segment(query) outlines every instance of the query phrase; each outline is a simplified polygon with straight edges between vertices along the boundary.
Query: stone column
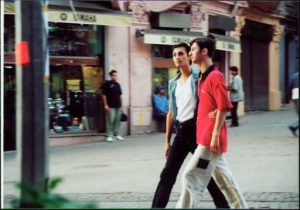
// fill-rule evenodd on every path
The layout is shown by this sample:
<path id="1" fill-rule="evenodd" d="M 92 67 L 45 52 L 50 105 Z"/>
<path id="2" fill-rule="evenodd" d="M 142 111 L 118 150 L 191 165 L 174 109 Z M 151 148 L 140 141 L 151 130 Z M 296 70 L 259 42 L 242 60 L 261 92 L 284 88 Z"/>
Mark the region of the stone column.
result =
<path id="1" fill-rule="evenodd" d="M 133 17 L 133 24 L 129 30 L 129 37 L 128 41 L 129 45 L 129 89 L 130 93 L 129 100 L 130 134 L 141 133 L 150 130 L 152 118 L 152 70 L 151 49 L 151 45 L 145 44 L 143 37 L 136 37 L 135 35 L 137 30 L 147 29 L 150 28 L 149 18 L 147 9 L 147 5 L 143 2 L 139 1 L 132 1 L 129 6 L 131 8 Z"/>
<path id="2" fill-rule="evenodd" d="M 208 32 L 208 18 L 204 11 L 202 7 L 201 2 L 196 2 L 191 5 L 191 9 L 192 23 L 191 31 L 196 32 L 201 32 L 206 35 Z"/>
<path id="3" fill-rule="evenodd" d="M 105 74 L 106 80 L 110 78 L 108 74 L 112 69 L 116 70 L 118 73 L 118 79 L 117 79 L 121 86 L 122 90 L 122 110 L 126 113 L 128 113 L 129 101 L 129 94 L 130 96 L 129 87 L 129 82 L 128 84 L 129 76 L 129 46 L 128 41 L 129 37 L 128 36 L 129 26 L 106 26 L 105 29 L 105 51 L 106 63 L 105 70 L 106 76 Z M 128 122 L 121 122 L 120 133 L 122 135 L 128 135 L 128 126 L 129 126 Z M 122 34 L 122 36 L 119 35 Z"/>
<path id="4" fill-rule="evenodd" d="M 235 39 L 240 40 L 241 32 L 241 31 L 245 24 L 245 16 L 236 16 L 235 20 L 236 24 L 235 31 L 231 32 L 230 36 L 237 38 Z M 236 66 L 239 70 L 239 75 L 241 76 L 242 69 L 243 67 L 241 65 L 241 53 L 243 52 L 231 52 L 230 55 L 230 66 Z M 245 114 L 244 110 L 245 104 L 245 100 L 241 102 L 239 102 L 238 109 L 238 116 L 242 116 Z"/>
<path id="5" fill-rule="evenodd" d="M 280 54 L 279 48 L 279 44 L 281 35 L 283 31 L 283 27 L 279 25 L 273 25 L 273 38 L 269 45 L 269 109 L 272 110 L 280 110 L 281 102 L 281 94 L 279 84 L 279 73 L 280 57 L 279 52 Z"/>

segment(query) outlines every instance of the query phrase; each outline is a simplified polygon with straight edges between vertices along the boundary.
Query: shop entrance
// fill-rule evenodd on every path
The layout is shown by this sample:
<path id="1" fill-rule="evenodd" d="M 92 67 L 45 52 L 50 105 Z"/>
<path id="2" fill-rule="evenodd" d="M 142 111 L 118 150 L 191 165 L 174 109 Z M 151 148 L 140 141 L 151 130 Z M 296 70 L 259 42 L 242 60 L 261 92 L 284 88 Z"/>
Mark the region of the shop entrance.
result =
<path id="1" fill-rule="evenodd" d="M 104 114 L 102 98 L 99 91 L 99 88 L 103 80 L 103 69 L 97 66 L 69 65 L 57 65 L 53 66 L 50 66 L 51 71 L 50 80 L 50 86 L 48 102 L 50 115 L 49 120 L 49 127 L 53 133 L 67 133 L 90 132 L 90 131 L 101 132 L 105 132 L 104 121 Z"/>
<path id="2" fill-rule="evenodd" d="M 241 42 L 242 52 L 241 57 L 242 77 L 244 82 L 245 102 L 245 111 L 261 111 L 268 110 L 269 108 L 269 58 L 268 60 L 269 52 L 269 43 L 272 38 L 272 28 L 268 25 L 261 23 L 255 22 L 250 20 L 246 20 L 246 24 L 242 31 Z M 261 36 L 262 33 L 265 36 Z"/>
<path id="3" fill-rule="evenodd" d="M 4 129 L 4 151 L 15 150 L 16 148 L 16 94 L 16 76 L 15 65 L 11 64 L 5 64 L 3 74 L 4 72 L 4 80 L 2 80 L 4 84 L 3 83 L 4 89 L 4 100 L 3 105 L 4 110 L 3 114 L 4 122 L 3 121 Z"/>

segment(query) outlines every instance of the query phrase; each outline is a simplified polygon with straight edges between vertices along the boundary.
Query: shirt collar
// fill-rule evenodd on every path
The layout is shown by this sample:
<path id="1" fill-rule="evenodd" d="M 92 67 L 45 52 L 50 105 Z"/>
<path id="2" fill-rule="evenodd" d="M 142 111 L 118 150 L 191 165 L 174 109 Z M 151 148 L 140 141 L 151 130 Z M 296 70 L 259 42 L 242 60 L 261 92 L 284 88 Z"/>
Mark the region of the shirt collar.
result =
<path id="1" fill-rule="evenodd" d="M 211 66 L 210 65 L 204 73 L 201 73 L 200 71 L 199 76 L 200 80 L 203 81 L 204 81 L 209 74 L 216 68 L 214 67 L 216 66 L 212 65 Z"/>
<path id="2" fill-rule="evenodd" d="M 178 80 L 179 79 L 181 75 L 181 72 L 180 69 L 176 77 L 175 76 L 175 80 Z M 190 77 L 192 74 L 193 76 L 193 71 L 192 67 L 190 67 L 191 73 Z"/>

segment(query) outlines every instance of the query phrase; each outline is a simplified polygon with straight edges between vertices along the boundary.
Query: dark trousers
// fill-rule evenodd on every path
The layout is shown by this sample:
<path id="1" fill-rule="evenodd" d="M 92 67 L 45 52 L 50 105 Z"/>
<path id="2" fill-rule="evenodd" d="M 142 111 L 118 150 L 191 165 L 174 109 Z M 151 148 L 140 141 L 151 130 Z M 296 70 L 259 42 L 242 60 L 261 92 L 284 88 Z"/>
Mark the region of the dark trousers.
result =
<path id="1" fill-rule="evenodd" d="M 238 120 L 237 112 L 238 106 L 238 102 L 231 102 L 233 106 L 233 108 L 231 110 L 231 116 L 232 122 L 231 124 L 235 126 L 238 126 L 239 125 Z"/>
<path id="2" fill-rule="evenodd" d="M 185 159 L 189 152 L 193 153 L 197 147 L 196 140 L 196 124 L 194 120 L 189 120 L 185 122 L 176 126 L 177 128 L 177 132 L 164 168 L 160 176 L 160 180 L 155 193 L 152 204 L 152 208 L 166 208 L 174 183 L 175 184 L 178 173 Z M 207 187 L 209 192 L 212 197 L 215 204 L 217 208 L 229 208 L 228 203 L 224 196 L 212 177 Z"/>

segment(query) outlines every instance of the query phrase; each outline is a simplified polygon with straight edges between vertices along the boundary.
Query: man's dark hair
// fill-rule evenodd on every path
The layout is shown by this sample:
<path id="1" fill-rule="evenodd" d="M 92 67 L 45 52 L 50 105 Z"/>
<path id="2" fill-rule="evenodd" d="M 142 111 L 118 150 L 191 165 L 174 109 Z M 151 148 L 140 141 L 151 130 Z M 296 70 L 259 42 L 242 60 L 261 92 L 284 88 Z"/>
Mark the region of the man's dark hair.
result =
<path id="1" fill-rule="evenodd" d="M 185 49 L 187 53 L 188 54 L 190 50 L 190 46 L 188 44 L 184 43 L 181 43 L 173 46 L 173 50 L 177 48 L 185 48 Z"/>
<path id="2" fill-rule="evenodd" d="M 200 51 L 204 49 L 205 48 L 207 48 L 208 52 L 208 56 L 211 58 L 213 57 L 215 48 L 215 37 L 213 35 L 209 34 L 208 36 L 194 39 L 190 42 L 190 46 L 192 46 L 193 43 L 196 42 L 200 49 Z"/>
<path id="3" fill-rule="evenodd" d="M 231 71 L 238 72 L 238 68 L 235 66 L 230 66 L 229 68 Z"/>
<path id="4" fill-rule="evenodd" d="M 109 73 L 110 77 L 111 76 L 115 73 L 117 73 L 117 71 L 115 70 L 111 70 Z"/>

